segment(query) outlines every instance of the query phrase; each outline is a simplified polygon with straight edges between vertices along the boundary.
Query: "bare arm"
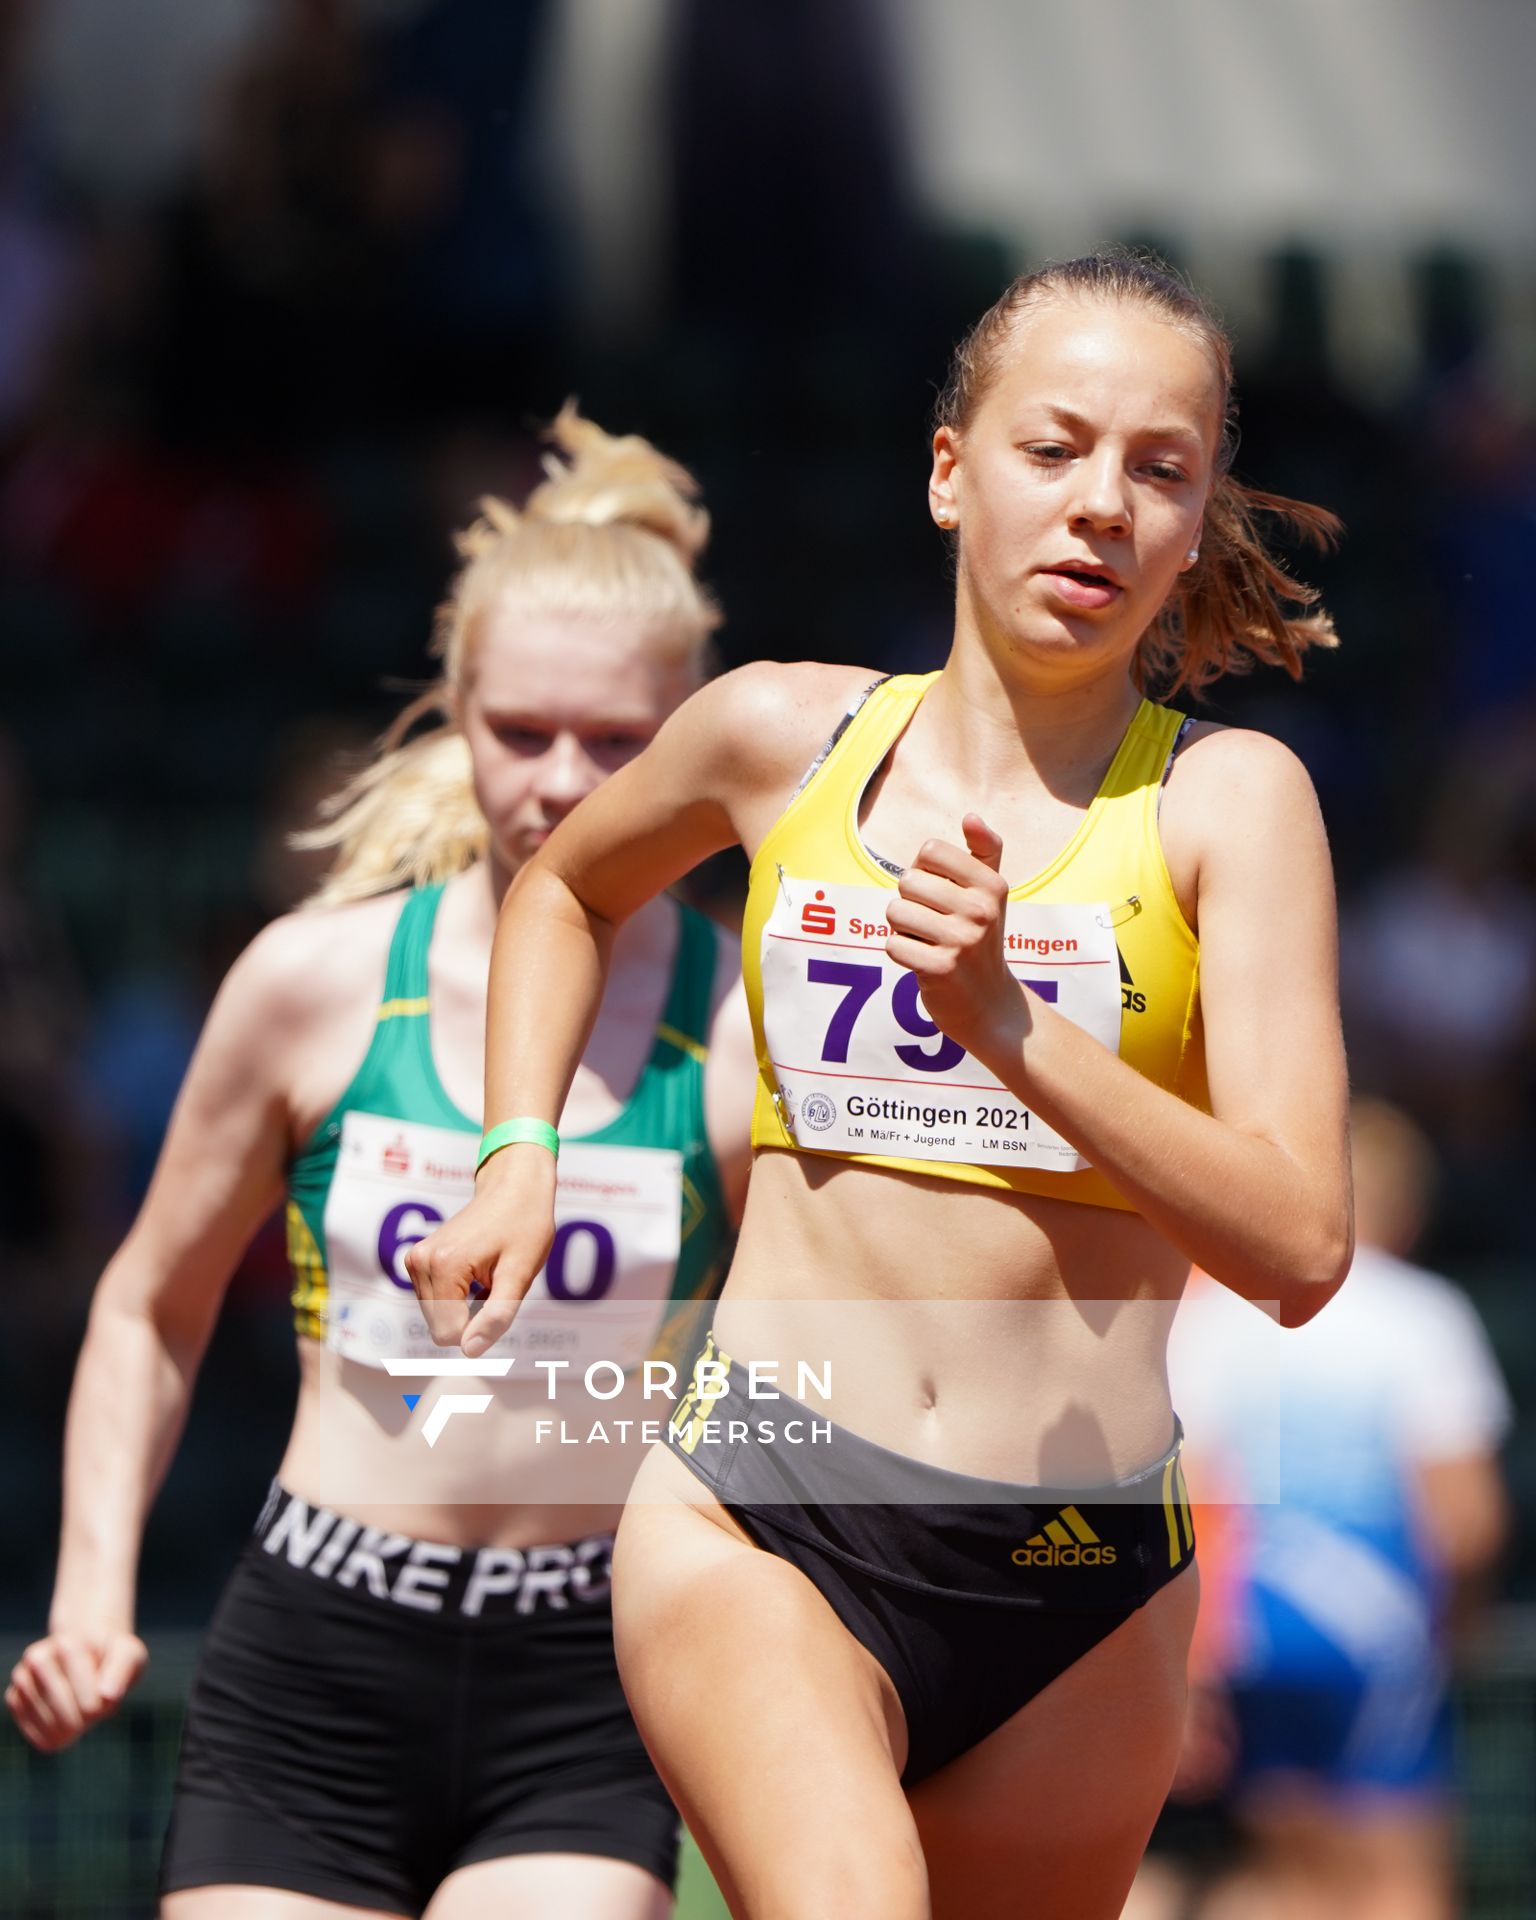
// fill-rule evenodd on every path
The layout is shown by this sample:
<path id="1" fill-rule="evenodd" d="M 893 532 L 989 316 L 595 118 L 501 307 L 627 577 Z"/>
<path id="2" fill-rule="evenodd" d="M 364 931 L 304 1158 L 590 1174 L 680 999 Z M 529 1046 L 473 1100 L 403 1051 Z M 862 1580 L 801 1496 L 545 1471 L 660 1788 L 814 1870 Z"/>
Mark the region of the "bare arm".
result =
<path id="1" fill-rule="evenodd" d="M 836 719 L 839 701 L 871 677 L 851 668 L 759 666 L 736 671 L 702 689 L 669 719 L 646 751 L 582 802 L 509 889 L 501 910 L 492 953 L 487 1029 L 485 1114 L 487 1129 L 510 1117 L 535 1117 L 556 1124 L 596 1015 L 616 925 L 712 853 L 737 842 L 751 851 Z M 549 1250 L 555 1182 L 555 1163 L 542 1147 L 518 1144 L 493 1155 L 477 1177 L 474 1202 L 407 1253 L 406 1264 L 436 1342 L 479 1354 L 503 1333 Z M 485 1285 L 490 1296 L 471 1326 L 467 1301 L 472 1283 Z"/>
<path id="2" fill-rule="evenodd" d="M 1321 821 L 1306 773 L 1284 748 L 1258 734 L 1222 734 L 1191 750 L 1184 797 L 1205 823 L 1198 886 L 1202 1010 L 1212 1113 L 1205 1113 L 1149 1081 L 1014 980 L 1003 962 L 1000 935 L 1007 886 L 995 870 L 1006 851 L 978 816 L 967 816 L 968 852 L 930 842 L 901 886 L 902 903 L 891 910 L 891 956 L 918 973 L 930 1015 L 1091 1160 L 1162 1234 L 1206 1272 L 1253 1301 L 1278 1303 L 1283 1324 L 1299 1325 L 1319 1309 L 1342 1282 L 1352 1251 L 1347 1139 L 1347 1087 L 1337 1005 L 1334 893 Z"/>
<path id="3" fill-rule="evenodd" d="M 1471 1452 L 1457 1457 L 1419 1461 L 1414 1469 L 1417 1516 L 1432 1559 L 1445 1576 L 1449 1590 L 1446 1605 L 1447 1622 L 1453 1639 L 1463 1637 L 1476 1622 L 1487 1604 L 1492 1578 L 1511 1531 L 1510 1504 L 1497 1457 L 1493 1452 Z"/>
<path id="4" fill-rule="evenodd" d="M 288 1144 L 288 1108 L 278 1081 L 285 967 L 271 928 L 235 966 L 216 999 L 180 1094 L 148 1195 L 136 1221 L 97 1286 L 71 1396 L 66 1429 L 60 1557 L 47 1637 L 28 1648 L 13 1675 L 6 1702 L 29 1739 L 45 1749 L 62 1746 L 115 1706 L 144 1664 L 144 1648 L 133 1633 L 137 1565 L 144 1521 L 182 1431 L 193 1384 L 228 1281 L 243 1249 L 279 1193 Z"/>
<path id="5" fill-rule="evenodd" d="M 1454 1457 L 1417 1462 L 1415 1470 L 1419 1520 L 1435 1562 L 1452 1581 L 1475 1583 L 1492 1571 L 1510 1536 L 1510 1506 L 1496 1454 L 1477 1452 Z"/>
<path id="6" fill-rule="evenodd" d="M 721 937 L 719 944 L 715 1003 L 709 1033 L 709 1054 L 704 1071 L 705 1124 L 712 1154 L 719 1174 L 726 1208 L 733 1227 L 739 1226 L 743 1213 L 752 1157 L 750 1135 L 757 1066 L 750 1016 L 740 970 L 740 951 L 736 939 Z"/>

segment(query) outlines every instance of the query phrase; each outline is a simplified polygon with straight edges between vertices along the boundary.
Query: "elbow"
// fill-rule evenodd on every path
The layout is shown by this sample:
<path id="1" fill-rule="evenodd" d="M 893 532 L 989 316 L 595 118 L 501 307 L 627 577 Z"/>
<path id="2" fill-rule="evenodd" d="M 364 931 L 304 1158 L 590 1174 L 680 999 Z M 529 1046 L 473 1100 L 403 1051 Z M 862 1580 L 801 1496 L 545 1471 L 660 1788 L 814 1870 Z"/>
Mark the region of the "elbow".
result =
<path id="1" fill-rule="evenodd" d="M 1353 1260 L 1354 1248 L 1353 1219 L 1348 1209 L 1337 1217 L 1320 1222 L 1288 1263 L 1284 1283 L 1278 1294 L 1280 1324 L 1287 1328 L 1299 1328 L 1316 1316 L 1343 1285 Z"/>
<path id="2" fill-rule="evenodd" d="M 156 1348 L 185 1378 L 195 1375 L 210 1336 L 219 1296 L 195 1299 L 189 1306 L 168 1290 L 145 1289 L 140 1275 L 126 1264 L 108 1266 L 91 1303 L 83 1351 L 103 1357 L 115 1370 L 125 1364 L 125 1356 Z"/>

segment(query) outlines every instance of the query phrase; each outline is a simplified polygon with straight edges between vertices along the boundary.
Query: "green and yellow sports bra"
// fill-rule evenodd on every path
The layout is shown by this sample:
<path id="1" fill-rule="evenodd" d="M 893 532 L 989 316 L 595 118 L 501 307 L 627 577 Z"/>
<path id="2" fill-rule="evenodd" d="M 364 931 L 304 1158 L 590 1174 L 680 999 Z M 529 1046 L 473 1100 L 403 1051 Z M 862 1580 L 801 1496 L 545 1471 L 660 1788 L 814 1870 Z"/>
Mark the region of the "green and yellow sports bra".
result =
<path id="1" fill-rule="evenodd" d="M 865 848 L 858 821 L 864 791 L 936 677 L 932 675 L 887 678 L 856 704 L 758 850 L 751 868 L 742 957 L 759 1065 L 752 1134 L 754 1146 L 818 1153 L 998 1188 L 1134 1211 L 1110 1182 L 926 1017 L 915 975 L 886 958 L 884 912 L 899 873 Z M 1179 910 L 1156 828 L 1160 791 L 1185 717 L 1143 700 L 1081 825 L 1061 853 L 1039 874 L 1010 890 L 1004 942 L 1015 975 L 1155 1083 L 1197 1106 L 1208 1106 L 1198 995 L 1198 940 Z"/>
<path id="2" fill-rule="evenodd" d="M 428 954 L 442 889 L 439 883 L 407 893 L 393 934 L 373 1039 L 356 1076 L 288 1169 L 286 1224 L 297 1332 L 365 1365 L 437 1355 L 403 1267 L 404 1252 L 470 1199 L 480 1127 L 448 1098 L 432 1057 Z M 703 1072 L 717 951 L 715 931 L 703 917 L 679 905 L 679 937 L 669 994 L 645 1065 L 629 1101 L 612 1121 L 591 1133 L 561 1139 L 554 1241 L 548 1260 L 497 1353 L 581 1357 L 582 1341 L 572 1304 L 601 1302 L 602 1352 L 635 1366 L 652 1351 L 672 1302 L 705 1298 L 719 1289 L 730 1230 L 705 1126 Z"/>

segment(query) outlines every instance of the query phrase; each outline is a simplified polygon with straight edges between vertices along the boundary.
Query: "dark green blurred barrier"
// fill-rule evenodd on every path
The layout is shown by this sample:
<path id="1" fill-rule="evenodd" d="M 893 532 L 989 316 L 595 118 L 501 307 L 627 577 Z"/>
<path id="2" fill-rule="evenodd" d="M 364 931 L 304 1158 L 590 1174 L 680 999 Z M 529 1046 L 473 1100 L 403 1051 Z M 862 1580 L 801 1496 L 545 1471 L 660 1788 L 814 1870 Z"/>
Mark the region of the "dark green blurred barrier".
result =
<path id="1" fill-rule="evenodd" d="M 145 1920 L 152 1914 L 155 1872 L 174 1770 L 181 1708 L 197 1643 L 192 1635 L 154 1637 L 150 1669 L 122 1713 L 62 1755 L 35 1755 L 6 1722 L 0 1733 L 0 1911 L 10 1920 Z M 1460 1760 L 1463 1785 L 1464 1920 L 1529 1920 L 1536 1911 L 1536 1607 L 1501 1612 L 1479 1645 L 1476 1662 L 1460 1683 Z M 727 1920 L 725 1907 L 691 1842 L 685 1851 L 677 1920 Z M 7 1673 L 20 1648 L 0 1649 Z"/>
<path id="2" fill-rule="evenodd" d="M 1536 1606 L 1503 1609 L 1481 1641 L 1459 1688 L 1458 1760 L 1462 1786 L 1462 1854 L 1466 1920 L 1531 1920 L 1536 1913 Z"/>

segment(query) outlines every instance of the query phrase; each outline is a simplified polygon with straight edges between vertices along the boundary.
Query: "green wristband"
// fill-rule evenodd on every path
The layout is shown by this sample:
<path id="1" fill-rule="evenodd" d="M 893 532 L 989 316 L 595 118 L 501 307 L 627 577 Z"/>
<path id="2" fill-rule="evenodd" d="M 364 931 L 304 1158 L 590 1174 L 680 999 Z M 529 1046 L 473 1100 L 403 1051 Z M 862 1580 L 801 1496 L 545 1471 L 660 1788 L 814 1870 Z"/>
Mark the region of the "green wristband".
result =
<path id="1" fill-rule="evenodd" d="M 556 1128 L 548 1122 L 535 1118 L 519 1117 L 500 1123 L 486 1132 L 481 1141 L 476 1163 L 476 1174 L 492 1155 L 511 1144 L 535 1144 L 543 1147 L 558 1158 L 559 1138 Z"/>

